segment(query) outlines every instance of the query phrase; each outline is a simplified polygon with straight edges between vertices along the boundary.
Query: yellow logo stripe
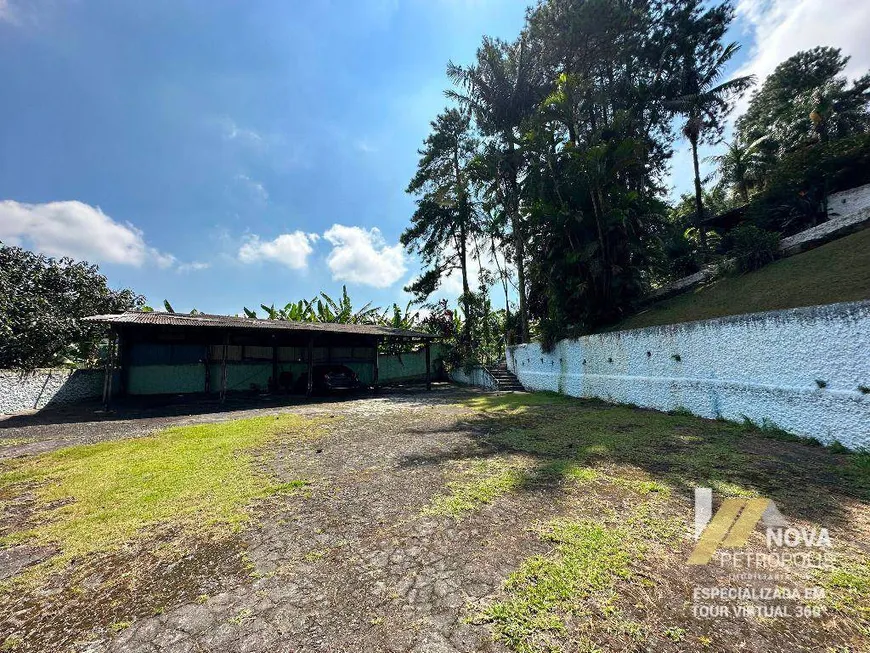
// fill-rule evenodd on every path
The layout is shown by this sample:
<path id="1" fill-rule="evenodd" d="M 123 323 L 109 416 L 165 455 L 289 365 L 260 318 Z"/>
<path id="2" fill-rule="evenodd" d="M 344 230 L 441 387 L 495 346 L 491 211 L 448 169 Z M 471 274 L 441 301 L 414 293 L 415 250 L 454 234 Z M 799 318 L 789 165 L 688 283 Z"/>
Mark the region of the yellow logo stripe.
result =
<path id="1" fill-rule="evenodd" d="M 751 499 L 747 501 L 743 510 L 739 517 L 722 543 L 722 546 L 726 548 L 737 548 L 746 545 L 750 535 L 770 503 L 770 499 Z"/>
<path id="2" fill-rule="evenodd" d="M 718 545 L 726 535 L 746 501 L 742 499 L 730 498 L 724 500 L 721 506 L 702 534 L 688 561 L 689 565 L 703 565 L 709 562 Z"/>

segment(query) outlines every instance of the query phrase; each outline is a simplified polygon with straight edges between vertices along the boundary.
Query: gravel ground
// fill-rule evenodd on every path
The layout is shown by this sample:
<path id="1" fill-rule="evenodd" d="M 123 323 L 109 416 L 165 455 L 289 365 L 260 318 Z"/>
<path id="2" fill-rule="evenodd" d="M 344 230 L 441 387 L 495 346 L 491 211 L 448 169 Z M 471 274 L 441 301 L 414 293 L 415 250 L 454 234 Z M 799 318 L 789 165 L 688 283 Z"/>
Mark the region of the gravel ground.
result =
<path id="1" fill-rule="evenodd" d="M 171 651 L 437 651 L 500 650 L 487 627 L 466 623 L 474 604 L 493 594 L 522 559 L 539 551 L 540 540 L 517 524 L 553 516 L 555 508 L 545 493 L 523 495 L 497 509 L 487 506 L 463 520 L 423 516 L 420 511 L 445 487 L 445 470 L 458 459 L 490 455 L 460 419 L 465 409 L 455 403 L 473 392 L 439 385 L 430 394 L 419 390 L 386 392 L 379 396 L 284 407 L 270 405 L 259 408 L 234 406 L 220 413 L 205 413 L 196 405 L 121 411 L 109 416 L 95 416 L 91 408 L 5 419 L 0 428 L 0 438 L 14 443 L 0 449 L 5 456 L 29 455 L 73 444 L 142 435 L 167 426 L 238 418 L 284 411 L 337 418 L 328 435 L 316 441 L 285 444 L 267 463 L 281 479 L 312 478 L 310 497 L 291 497 L 256 508 L 256 524 L 227 540 L 190 542 L 184 556 L 167 563 L 144 543 L 138 548 L 79 562 L 69 576 L 56 578 L 52 587 L 1 606 L 8 615 L 0 624 L 0 642 L 11 632 L 21 638 L 17 650 L 134 652 Z M 133 569 L 134 582 L 118 582 Z"/>

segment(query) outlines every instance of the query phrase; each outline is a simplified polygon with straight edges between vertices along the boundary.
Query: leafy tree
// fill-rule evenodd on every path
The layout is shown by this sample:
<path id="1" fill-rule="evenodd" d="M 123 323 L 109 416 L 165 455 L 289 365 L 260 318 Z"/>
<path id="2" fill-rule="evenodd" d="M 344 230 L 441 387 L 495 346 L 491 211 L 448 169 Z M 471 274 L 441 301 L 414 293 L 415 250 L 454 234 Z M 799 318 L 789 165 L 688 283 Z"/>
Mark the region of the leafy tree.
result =
<path id="1" fill-rule="evenodd" d="M 342 296 L 337 301 L 325 292 L 321 292 L 318 297 L 308 300 L 304 299 L 286 304 L 283 308 L 275 308 L 274 304 L 268 306 L 261 303 L 261 307 L 266 313 L 266 319 L 306 322 L 340 323 L 347 324 L 375 324 L 380 322 L 380 308 L 371 306 L 371 302 L 367 303 L 360 309 L 354 310 L 353 303 L 348 294 L 346 286 L 342 286 Z M 244 313 L 248 318 L 258 318 L 256 311 L 244 307 Z"/>
<path id="2" fill-rule="evenodd" d="M 746 143 L 767 135 L 770 150 L 780 155 L 820 138 L 831 139 L 842 138 L 866 132 L 870 127 L 870 74 L 865 74 L 850 86 L 843 72 L 849 60 L 838 48 L 817 47 L 810 50 L 799 52 L 777 66 L 751 98 L 747 111 L 737 120 L 736 126 L 741 139 Z"/>
<path id="3" fill-rule="evenodd" d="M 733 17 L 733 8 L 726 2 L 709 8 L 700 0 L 691 0 L 675 5 L 668 13 L 668 18 L 676 28 L 672 54 L 677 64 L 676 96 L 668 104 L 675 112 L 685 117 L 682 133 L 691 145 L 694 173 L 696 222 L 700 233 L 702 249 L 706 252 L 706 235 L 703 223 L 704 218 L 702 185 L 699 167 L 698 144 L 718 142 L 724 129 L 724 120 L 732 108 L 731 100 L 745 91 L 755 82 L 751 75 L 720 82 L 726 66 L 740 48 L 736 43 L 722 44 L 722 39 Z"/>
<path id="4" fill-rule="evenodd" d="M 460 88 L 460 92 L 451 90 L 446 93 L 472 111 L 479 129 L 488 140 L 482 156 L 492 173 L 482 187 L 484 195 L 499 210 L 493 233 L 510 237 L 518 279 L 520 342 L 528 339 L 528 325 L 526 269 L 526 233 L 521 205 L 522 190 L 520 181 L 523 176 L 522 125 L 533 114 L 538 103 L 546 92 L 534 43 L 523 34 L 513 45 L 497 39 L 484 38 L 473 65 L 462 67 L 449 62 L 447 73 L 452 82 Z"/>
<path id="5" fill-rule="evenodd" d="M 458 269 L 461 274 L 463 293 L 460 299 L 466 314 L 464 337 L 467 343 L 470 336 L 470 326 L 473 320 L 470 304 L 470 290 L 468 274 L 469 243 L 480 231 L 478 217 L 471 197 L 468 168 L 475 154 L 477 143 L 470 131 L 470 116 L 456 109 L 447 109 L 431 123 L 432 132 L 425 140 L 416 172 L 407 189 L 408 194 L 423 194 L 417 202 L 417 208 L 411 220 L 411 226 L 402 233 L 400 241 L 411 252 L 418 254 L 428 269 L 406 289 L 419 301 L 425 301 L 438 287 L 442 279 L 450 272 Z"/>
<path id="6" fill-rule="evenodd" d="M 112 290 L 96 265 L 65 258 L 55 259 L 0 243 L 0 368 L 15 368 L 27 370 L 70 362 L 83 363 L 95 360 L 99 343 L 105 336 L 104 327 L 83 322 L 81 318 L 91 315 L 123 312 L 143 306 L 144 298 L 128 289 Z"/>
<path id="7" fill-rule="evenodd" d="M 758 184 L 765 159 L 762 147 L 768 139 L 765 135 L 746 145 L 738 136 L 725 146 L 725 151 L 721 154 L 713 156 L 709 159 L 717 164 L 717 173 L 725 184 L 730 187 L 744 204 L 748 203 L 750 198 L 750 189 Z"/>

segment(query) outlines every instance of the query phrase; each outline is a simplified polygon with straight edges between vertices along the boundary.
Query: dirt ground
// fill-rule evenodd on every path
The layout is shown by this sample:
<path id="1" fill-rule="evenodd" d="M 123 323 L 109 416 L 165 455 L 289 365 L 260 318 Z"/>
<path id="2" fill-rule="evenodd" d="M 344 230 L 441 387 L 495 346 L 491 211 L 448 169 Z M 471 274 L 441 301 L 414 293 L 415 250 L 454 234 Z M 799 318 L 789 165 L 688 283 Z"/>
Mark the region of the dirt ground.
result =
<path id="1" fill-rule="evenodd" d="M 72 561 L 68 568 L 32 590 L 0 596 L 0 645 L 13 651 L 163 652 L 418 651 L 422 652 L 507 651 L 510 643 L 479 613 L 505 594 L 505 581 L 527 561 L 554 554 L 553 542 L 541 537 L 535 526 L 565 516 L 595 518 L 604 510 L 629 513 L 639 506 L 663 507 L 649 498 L 647 485 L 610 484 L 597 500 L 540 476 L 534 482 L 482 490 L 454 514 L 430 509 L 469 468 L 498 457 L 526 471 L 534 448 L 518 451 L 492 435 L 501 427 L 469 405 L 482 393 L 441 384 L 431 390 L 386 391 L 381 395 L 294 405 L 237 405 L 217 413 L 205 405 L 137 408 L 95 418 L 93 407 L 0 419 L 0 461 L 79 444 L 146 435 L 164 427 L 291 412 L 326 420 L 328 432 L 317 440 L 281 441 L 257 460 L 280 480 L 307 479 L 311 483 L 305 493 L 269 498 L 250 507 L 254 520 L 242 531 L 211 536 L 157 530 L 123 549 Z M 691 493 L 675 483 L 667 515 L 681 519 L 678 535 L 663 537 L 660 548 L 676 556 L 658 569 L 635 559 L 632 573 L 645 581 L 620 590 L 620 600 L 573 615 L 577 621 L 610 618 L 617 605 L 622 618 L 598 630 L 566 620 L 569 631 L 533 641 L 526 650 L 742 650 L 749 651 L 808 650 L 857 651 L 869 643 L 852 620 L 829 620 L 808 635 L 790 633 L 796 628 L 762 623 L 698 624 L 684 616 L 692 579 L 679 564 L 691 549 Z M 806 453 L 807 447 L 751 438 L 744 451 L 762 457 L 777 448 L 779 459 L 797 467 L 828 464 L 827 453 Z M 842 511 L 836 521 L 866 536 L 866 502 L 834 486 L 830 491 Z M 11 577 L 53 552 L 23 546 L 0 549 L 0 578 Z M 5 529 L 14 519 L 14 505 L 7 504 L 0 521 Z M 526 413 L 513 416 L 509 428 L 522 430 Z M 652 466 L 637 478 L 650 479 L 660 472 Z M 817 628 L 800 623 L 801 632 Z"/>

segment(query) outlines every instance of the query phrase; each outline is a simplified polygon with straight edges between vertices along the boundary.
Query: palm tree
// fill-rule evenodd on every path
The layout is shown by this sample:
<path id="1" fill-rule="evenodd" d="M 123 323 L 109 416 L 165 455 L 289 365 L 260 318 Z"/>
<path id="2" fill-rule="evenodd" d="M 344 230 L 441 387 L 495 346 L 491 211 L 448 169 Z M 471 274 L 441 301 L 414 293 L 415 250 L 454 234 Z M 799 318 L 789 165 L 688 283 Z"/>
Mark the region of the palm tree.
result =
<path id="1" fill-rule="evenodd" d="M 763 153 L 760 149 L 760 145 L 768 140 L 769 136 L 764 136 L 747 145 L 738 137 L 726 145 L 726 151 L 722 154 L 709 157 L 708 160 L 717 164 L 717 172 L 724 182 L 734 189 L 744 204 L 749 202 L 749 189 L 750 183 L 757 182 L 759 170 L 763 161 Z"/>
<path id="2" fill-rule="evenodd" d="M 511 227 L 518 281 L 520 336 L 520 342 L 528 340 L 528 321 L 525 270 L 525 237 L 520 211 L 522 161 L 520 125 L 532 114 L 543 95 L 544 84 L 537 82 L 535 58 L 530 55 L 524 34 L 514 45 L 486 37 L 477 52 L 477 62 L 467 68 L 448 63 L 447 77 L 464 92 L 448 91 L 447 95 L 470 108 L 482 133 L 495 139 L 498 176 L 493 189 Z"/>
<path id="3" fill-rule="evenodd" d="M 719 83 L 726 65 L 741 47 L 735 43 L 730 43 L 713 56 L 696 57 L 697 47 L 702 39 L 691 40 L 692 47 L 685 48 L 681 62 L 681 82 L 678 96 L 668 102 L 668 106 L 677 113 L 686 117 L 682 132 L 691 145 L 694 173 L 696 224 L 699 229 L 702 251 L 707 252 L 706 233 L 703 222 L 702 188 L 698 156 L 698 143 L 708 139 L 708 132 L 717 135 L 721 133 L 723 120 L 730 110 L 732 99 L 747 90 L 754 82 L 754 76 L 750 75 L 736 78 Z"/>

